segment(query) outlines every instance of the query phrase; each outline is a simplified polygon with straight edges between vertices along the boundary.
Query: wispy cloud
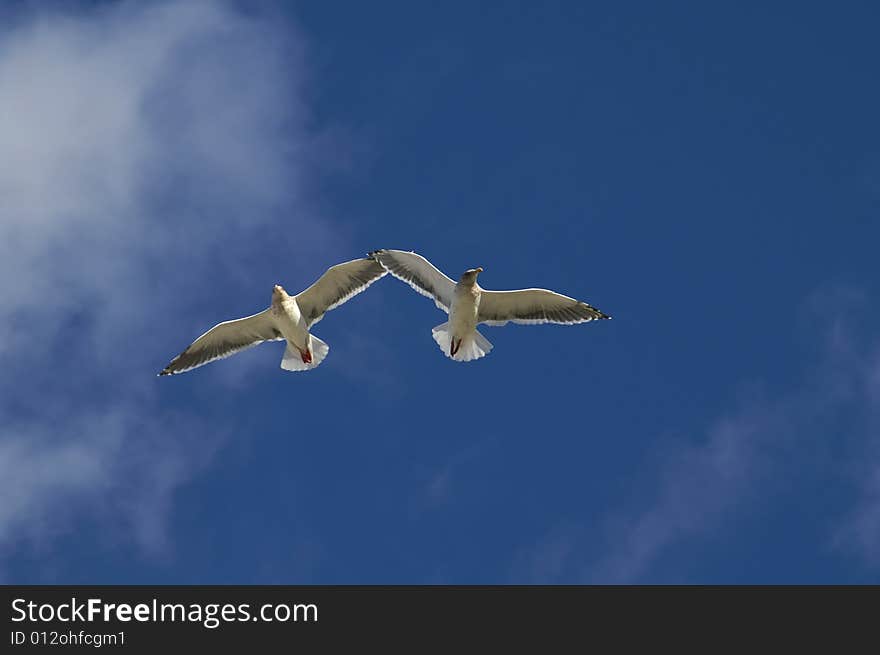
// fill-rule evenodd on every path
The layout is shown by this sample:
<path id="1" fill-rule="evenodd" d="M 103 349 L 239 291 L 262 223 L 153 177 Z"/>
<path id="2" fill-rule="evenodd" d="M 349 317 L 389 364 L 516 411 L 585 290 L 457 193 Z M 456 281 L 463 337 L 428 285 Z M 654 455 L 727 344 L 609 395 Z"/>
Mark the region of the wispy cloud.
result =
<path id="1" fill-rule="evenodd" d="M 877 343 L 858 334 L 852 320 L 864 296 L 849 289 L 829 288 L 820 290 L 808 303 L 805 319 L 822 328 L 810 338 L 819 338 L 818 359 L 805 368 L 803 382 L 774 394 L 764 384 L 752 385 L 738 408 L 715 420 L 700 437 L 666 440 L 652 452 L 645 474 L 657 479 L 648 499 L 628 499 L 609 513 L 605 529 L 587 528 L 574 518 L 522 551 L 514 565 L 514 578 L 540 582 L 634 583 L 653 579 L 655 564 L 677 545 L 724 528 L 724 522 L 763 498 L 776 496 L 780 478 L 793 485 L 812 478 L 839 485 L 851 485 L 859 461 L 874 462 L 864 471 L 863 498 L 836 538 L 836 543 L 876 562 L 880 540 L 880 494 L 876 420 L 866 420 L 880 409 L 876 393 Z M 828 525 L 829 545 L 836 527 Z"/>
<path id="2" fill-rule="evenodd" d="M 200 423 L 183 415 L 145 416 L 142 408 L 114 403 L 86 410 L 55 413 L 50 410 L 39 420 L 24 420 L 7 426 L 0 440 L 0 473 L 2 477 L 3 502 L 0 506 L 0 524 L 3 528 L 3 547 L 8 553 L 18 546 L 68 532 L 84 517 L 105 521 L 110 541 L 133 541 L 150 553 L 162 552 L 166 544 L 164 522 L 173 492 L 209 462 L 220 438 L 207 439 Z"/>
<path id="3" fill-rule="evenodd" d="M 281 254 L 287 275 L 326 260 L 331 225 L 317 215 L 304 193 L 310 182 L 305 170 L 313 139 L 303 101 L 303 45 L 291 26 L 278 17 L 239 12 L 230 3 L 190 2 L 132 3 L 39 12 L 20 17 L 0 32 L 0 352 L 6 371 L 0 384 L 0 548 L 46 537 L 86 514 L 129 525 L 131 537 L 148 550 L 163 547 L 163 521 L 175 488 L 186 482 L 219 444 L 223 436 L 203 419 L 159 410 L 153 377 L 163 362 L 206 326 L 197 311 L 252 286 L 255 270 L 267 277 L 260 289 L 280 270 L 281 256 L 265 259 L 265 243 Z M 162 339 L 165 317 L 175 317 L 174 350 Z M 308 241 L 309 249 L 291 246 Z"/>
<path id="4" fill-rule="evenodd" d="M 497 446 L 499 439 L 496 434 L 483 437 L 445 459 L 439 466 L 422 471 L 418 474 L 421 484 L 421 493 L 414 494 L 409 503 L 411 515 L 417 515 L 454 504 L 456 498 L 462 491 L 460 478 L 483 457 Z"/>
<path id="5" fill-rule="evenodd" d="M 664 550 L 679 541 L 717 526 L 722 516 L 753 497 L 769 472 L 770 462 L 796 437 L 802 421 L 809 421 L 812 416 L 802 414 L 798 416 L 798 402 L 793 407 L 785 401 L 747 408 L 719 420 L 708 429 L 703 440 L 694 444 L 679 442 L 661 457 L 664 464 L 655 498 L 646 508 L 615 517 L 608 554 L 597 563 L 590 574 L 592 579 L 615 583 L 637 581 Z"/>
<path id="6" fill-rule="evenodd" d="M 873 569 L 880 569 L 880 348 L 877 348 L 865 362 L 865 373 L 861 387 L 866 411 L 865 422 L 868 428 L 869 438 L 861 452 L 862 456 L 855 469 L 859 498 L 852 510 L 841 520 L 833 543 L 844 552 L 853 554 Z"/>

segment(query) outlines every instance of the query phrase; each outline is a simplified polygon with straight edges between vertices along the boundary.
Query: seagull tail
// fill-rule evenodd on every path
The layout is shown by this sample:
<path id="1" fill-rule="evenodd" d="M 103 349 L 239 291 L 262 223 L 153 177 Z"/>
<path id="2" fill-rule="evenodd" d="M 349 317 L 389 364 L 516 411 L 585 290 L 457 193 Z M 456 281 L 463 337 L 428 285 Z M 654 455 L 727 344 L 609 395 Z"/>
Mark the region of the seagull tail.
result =
<path id="1" fill-rule="evenodd" d="M 310 370 L 317 367 L 324 359 L 329 351 L 329 345 L 314 335 L 311 335 L 312 349 L 312 360 L 308 363 L 303 362 L 299 350 L 294 346 L 288 342 L 280 366 L 283 369 L 290 371 L 303 371 Z"/>
<path id="2" fill-rule="evenodd" d="M 466 362 L 481 358 L 490 352 L 494 346 L 478 331 L 474 330 L 472 334 L 462 338 L 461 344 L 454 356 L 450 354 L 452 342 L 452 336 L 449 330 L 449 323 L 447 322 L 432 328 L 432 336 L 445 355 L 456 361 Z"/>

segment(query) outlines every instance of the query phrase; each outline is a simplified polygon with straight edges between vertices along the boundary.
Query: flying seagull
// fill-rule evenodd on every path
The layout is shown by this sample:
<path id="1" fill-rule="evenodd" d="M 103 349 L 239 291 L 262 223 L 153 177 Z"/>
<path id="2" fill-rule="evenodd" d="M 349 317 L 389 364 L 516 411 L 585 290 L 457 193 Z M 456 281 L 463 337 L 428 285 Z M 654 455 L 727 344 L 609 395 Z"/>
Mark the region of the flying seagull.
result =
<path id="1" fill-rule="evenodd" d="M 482 289 L 477 282 L 477 277 L 484 269 L 480 267 L 464 271 L 457 284 L 417 253 L 397 250 L 377 250 L 368 254 L 395 277 L 405 282 L 421 294 L 433 299 L 437 307 L 448 313 L 449 321 L 432 328 L 433 337 L 444 353 L 455 361 L 469 361 L 481 358 L 494 347 L 476 328 L 478 324 L 500 326 L 510 322 L 525 324 L 540 324 L 544 323 L 573 324 L 612 317 L 587 304 L 549 290 L 536 288 L 508 291 L 491 291 Z"/>
<path id="2" fill-rule="evenodd" d="M 160 372 L 160 376 L 178 374 L 228 356 L 267 341 L 287 341 L 280 367 L 290 371 L 304 371 L 317 367 L 327 355 L 330 346 L 309 332 L 310 328 L 323 318 L 324 313 L 341 305 L 387 273 L 373 258 L 364 258 L 339 264 L 330 268 L 313 284 L 298 295 L 290 296 L 281 285 L 276 284 L 273 289 L 271 305 L 268 309 L 248 317 L 223 322 L 213 327 L 197 339 Z"/>

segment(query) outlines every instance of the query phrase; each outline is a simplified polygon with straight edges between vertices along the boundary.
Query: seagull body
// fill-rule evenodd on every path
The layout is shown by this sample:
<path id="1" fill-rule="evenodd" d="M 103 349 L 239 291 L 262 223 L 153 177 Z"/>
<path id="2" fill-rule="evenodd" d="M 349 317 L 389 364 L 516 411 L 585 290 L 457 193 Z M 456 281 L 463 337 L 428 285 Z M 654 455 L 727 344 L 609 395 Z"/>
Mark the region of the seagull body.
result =
<path id="1" fill-rule="evenodd" d="M 471 361 L 485 356 L 494 346 L 476 329 L 478 325 L 502 326 L 509 322 L 523 324 L 535 324 L 552 323 L 569 325 L 611 317 L 585 303 L 552 291 L 537 288 L 508 291 L 491 291 L 480 288 L 476 278 L 484 269 L 480 267 L 464 271 L 457 284 L 423 257 L 415 253 L 396 250 L 378 250 L 369 254 L 395 277 L 407 283 L 419 293 L 433 299 L 437 307 L 449 313 L 449 321 L 433 328 L 432 335 L 444 354 L 456 361 Z"/>
<path id="2" fill-rule="evenodd" d="M 309 364 L 313 361 L 312 350 L 312 339 L 317 343 L 317 337 L 313 337 L 309 332 L 309 325 L 303 316 L 295 297 L 291 296 L 279 285 L 274 285 L 271 305 L 269 309 L 271 321 L 282 337 L 299 352 L 300 358 L 304 364 Z"/>
<path id="3" fill-rule="evenodd" d="M 310 328 L 323 318 L 324 313 L 337 307 L 364 290 L 371 284 L 386 274 L 385 268 L 369 257 L 339 264 L 330 268 L 311 286 L 296 296 L 289 295 L 281 285 L 274 285 L 270 307 L 252 316 L 220 323 L 204 333 L 162 370 L 158 375 L 171 375 L 181 373 L 229 356 L 267 341 L 286 341 L 287 345 L 281 363 L 281 368 L 292 371 L 309 370 L 318 366 L 327 355 L 330 346 L 310 333 Z"/>
<path id="4" fill-rule="evenodd" d="M 479 308 L 482 290 L 476 282 L 476 271 L 482 271 L 482 268 L 467 271 L 453 290 L 452 302 L 449 309 L 449 321 L 446 323 L 450 337 L 449 347 L 439 341 L 437 342 L 453 359 L 460 349 L 464 339 L 469 335 L 477 335 L 476 327 L 479 322 Z M 435 340 L 440 329 L 435 328 Z"/>

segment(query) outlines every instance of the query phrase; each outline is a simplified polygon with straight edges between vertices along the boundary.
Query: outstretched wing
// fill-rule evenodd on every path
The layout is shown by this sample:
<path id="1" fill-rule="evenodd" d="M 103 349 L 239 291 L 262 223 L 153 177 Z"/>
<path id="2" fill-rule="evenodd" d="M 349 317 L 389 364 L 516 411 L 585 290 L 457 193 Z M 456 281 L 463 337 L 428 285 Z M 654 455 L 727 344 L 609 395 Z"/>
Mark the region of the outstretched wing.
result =
<path id="1" fill-rule="evenodd" d="M 376 250 L 369 254 L 395 277 L 407 283 L 420 294 L 433 299 L 437 307 L 448 313 L 452 302 L 455 283 L 423 257 L 413 252 L 408 252 L 397 250 Z"/>
<path id="2" fill-rule="evenodd" d="M 169 363 L 159 374 L 161 376 L 181 373 L 198 367 L 215 360 L 225 358 L 266 341 L 283 340 L 281 334 L 275 327 L 270 314 L 271 309 L 267 309 L 260 313 L 244 318 L 223 322 L 213 327 L 198 338 L 186 349 Z"/>
<path id="3" fill-rule="evenodd" d="M 324 313 L 337 307 L 364 290 L 371 284 L 386 274 L 386 270 L 372 258 L 364 258 L 339 264 L 330 268 L 312 285 L 296 296 L 296 301 L 303 316 L 310 326 L 320 321 Z"/>
<path id="4" fill-rule="evenodd" d="M 477 321 L 489 325 L 503 325 L 510 321 L 521 324 L 541 324 L 545 323 L 574 324 L 600 319 L 607 319 L 612 317 L 583 302 L 545 289 L 524 289 L 512 291 L 482 291 Z"/>

